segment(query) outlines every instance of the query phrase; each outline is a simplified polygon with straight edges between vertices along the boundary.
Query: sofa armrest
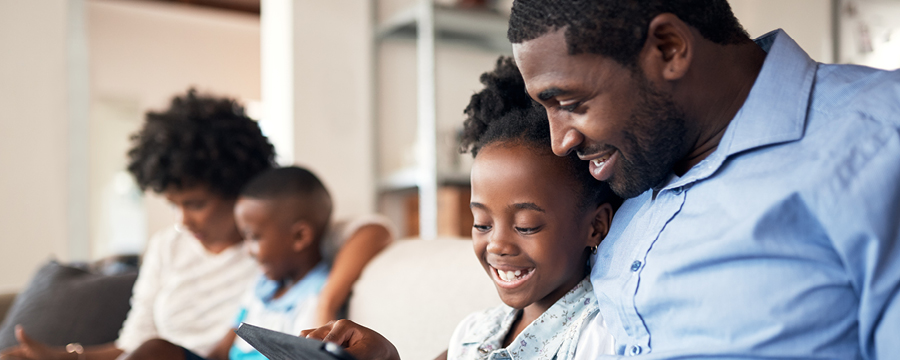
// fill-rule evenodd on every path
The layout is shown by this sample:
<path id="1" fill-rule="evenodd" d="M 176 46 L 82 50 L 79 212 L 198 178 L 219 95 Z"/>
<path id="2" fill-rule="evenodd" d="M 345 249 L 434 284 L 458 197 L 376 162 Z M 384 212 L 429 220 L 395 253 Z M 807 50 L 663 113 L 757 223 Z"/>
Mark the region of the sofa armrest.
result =
<path id="1" fill-rule="evenodd" d="M 0 323 L 2 323 L 12 305 L 17 293 L 13 292 L 8 293 L 4 293 L 0 294 Z"/>
<path id="2" fill-rule="evenodd" d="M 402 359 L 431 359 L 447 348 L 451 336 L 457 324 L 469 313 L 502 304 L 494 285 L 474 255 L 471 239 L 438 239 L 434 240 L 398 240 L 384 251 L 369 264 L 356 284 L 349 302 L 348 319 L 379 332 L 395 345 Z"/>

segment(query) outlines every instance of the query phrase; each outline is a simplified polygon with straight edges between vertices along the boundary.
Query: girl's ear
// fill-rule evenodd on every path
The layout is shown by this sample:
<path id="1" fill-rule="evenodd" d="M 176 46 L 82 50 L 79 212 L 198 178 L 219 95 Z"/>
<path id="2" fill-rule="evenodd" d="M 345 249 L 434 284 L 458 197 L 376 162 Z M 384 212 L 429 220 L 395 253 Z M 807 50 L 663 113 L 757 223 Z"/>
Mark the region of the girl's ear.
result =
<path id="1" fill-rule="evenodd" d="M 591 226 L 592 232 L 589 241 L 588 247 L 594 247 L 599 245 L 601 241 L 605 238 L 609 231 L 610 226 L 613 214 L 612 206 L 608 203 L 603 203 L 594 210 Z"/>
<path id="2" fill-rule="evenodd" d="M 313 243 L 315 235 L 313 226 L 308 221 L 302 220 L 298 220 L 291 225 L 291 230 L 292 250 L 295 252 L 301 252 Z"/>

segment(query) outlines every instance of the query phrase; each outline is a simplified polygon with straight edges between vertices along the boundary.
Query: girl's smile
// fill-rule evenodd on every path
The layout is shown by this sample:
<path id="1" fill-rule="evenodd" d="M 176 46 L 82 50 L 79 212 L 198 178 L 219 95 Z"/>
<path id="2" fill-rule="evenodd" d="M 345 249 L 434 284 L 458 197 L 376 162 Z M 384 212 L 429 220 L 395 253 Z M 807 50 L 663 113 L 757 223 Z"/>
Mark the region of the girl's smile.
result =
<path id="1" fill-rule="evenodd" d="M 510 270 L 500 270 L 505 268 L 510 269 L 509 267 L 497 266 L 491 266 L 492 273 L 494 281 L 498 284 L 496 285 L 507 289 L 512 289 L 522 284 L 530 278 L 534 273 L 534 268 L 530 268 Z"/>

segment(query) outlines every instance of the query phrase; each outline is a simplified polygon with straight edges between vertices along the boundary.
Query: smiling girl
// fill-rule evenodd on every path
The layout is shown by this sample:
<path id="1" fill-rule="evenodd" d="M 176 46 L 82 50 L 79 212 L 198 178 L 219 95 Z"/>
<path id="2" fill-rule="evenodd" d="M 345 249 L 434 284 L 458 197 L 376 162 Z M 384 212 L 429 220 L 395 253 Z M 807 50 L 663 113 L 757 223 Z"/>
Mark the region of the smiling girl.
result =
<path id="1" fill-rule="evenodd" d="M 607 233 L 614 210 L 623 201 L 613 194 L 606 184 L 595 181 L 585 169 L 589 165 L 574 155 L 558 157 L 551 152 L 549 124 L 543 108 L 528 97 L 522 78 L 512 59 L 500 58 L 494 71 L 483 74 L 480 80 L 486 88 L 473 96 L 468 107 L 461 149 L 473 153 L 471 208 L 474 216 L 473 241 L 474 252 L 493 281 L 504 305 L 469 315 L 458 326 L 451 338 L 448 351 L 437 359 L 573 359 L 586 358 L 590 354 L 613 354 L 614 341 L 604 327 L 587 324 L 603 324 L 588 276 L 588 258 Z M 341 320 L 316 329 L 303 331 L 300 335 L 339 343 L 360 360 L 399 360 L 398 352 L 389 341 L 376 332 L 347 320 Z"/>
<path id="2" fill-rule="evenodd" d="M 481 80 L 487 87 L 473 96 L 468 108 L 462 147 L 473 154 L 471 209 L 474 215 L 473 244 L 476 255 L 495 284 L 504 305 L 470 315 L 460 323 L 451 339 L 448 359 L 576 359 L 576 348 L 582 344 L 612 351 L 613 340 L 601 329 L 582 330 L 599 312 L 590 281 L 586 278 L 589 256 L 607 233 L 614 209 L 621 202 L 605 184 L 597 182 L 585 170 L 587 163 L 572 155 L 557 158 L 550 149 L 550 132 L 544 110 L 527 96 L 521 76 L 511 58 L 500 58 L 494 72 L 483 74 Z"/>

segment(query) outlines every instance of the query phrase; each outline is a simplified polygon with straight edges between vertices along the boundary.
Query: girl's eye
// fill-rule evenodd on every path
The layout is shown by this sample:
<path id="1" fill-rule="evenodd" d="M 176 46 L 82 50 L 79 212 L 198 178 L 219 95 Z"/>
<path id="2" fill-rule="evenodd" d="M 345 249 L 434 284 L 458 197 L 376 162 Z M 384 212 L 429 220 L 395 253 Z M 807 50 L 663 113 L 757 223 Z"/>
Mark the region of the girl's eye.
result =
<path id="1" fill-rule="evenodd" d="M 542 228 L 538 227 L 515 227 L 516 231 L 520 233 L 528 235 L 529 234 L 533 234 L 538 232 Z"/>
<path id="2" fill-rule="evenodd" d="M 480 225 L 476 224 L 472 226 L 474 227 L 473 228 L 480 232 L 486 232 L 490 230 L 492 226 L 488 225 Z"/>

